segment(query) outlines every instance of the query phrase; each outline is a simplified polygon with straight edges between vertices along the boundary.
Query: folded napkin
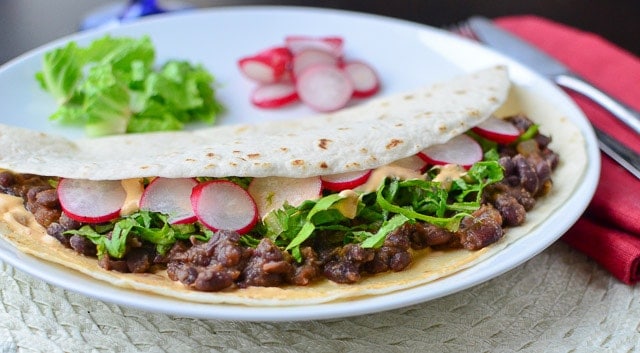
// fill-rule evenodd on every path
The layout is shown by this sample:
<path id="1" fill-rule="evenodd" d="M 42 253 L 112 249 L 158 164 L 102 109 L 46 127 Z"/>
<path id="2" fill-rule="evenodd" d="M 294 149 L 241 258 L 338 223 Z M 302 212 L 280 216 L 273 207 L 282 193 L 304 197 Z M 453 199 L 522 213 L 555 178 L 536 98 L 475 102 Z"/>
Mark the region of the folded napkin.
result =
<path id="1" fill-rule="evenodd" d="M 606 155 L 602 155 L 602 169 L 598 186 L 594 198 L 581 218 L 562 238 L 567 243 L 594 259 L 624 283 L 632 284 L 640 280 L 640 181 L 633 176 Z M 534 16 L 510 16 L 496 19 L 497 25 L 521 37 L 556 58 L 574 71 L 617 99 L 634 108 L 640 110 L 640 58 L 612 44 L 599 36 Z M 592 123 L 640 153 L 640 137 L 590 100 L 569 91 L 570 96 L 574 99 Z"/>

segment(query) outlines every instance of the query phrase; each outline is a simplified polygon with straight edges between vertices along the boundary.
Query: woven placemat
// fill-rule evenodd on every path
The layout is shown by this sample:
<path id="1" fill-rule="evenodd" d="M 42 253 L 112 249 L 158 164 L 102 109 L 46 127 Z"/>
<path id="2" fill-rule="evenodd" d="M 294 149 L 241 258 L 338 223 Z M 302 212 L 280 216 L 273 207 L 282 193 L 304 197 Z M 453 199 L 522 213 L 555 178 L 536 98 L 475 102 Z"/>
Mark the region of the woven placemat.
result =
<path id="1" fill-rule="evenodd" d="M 600 267 L 562 243 L 556 243 L 539 255 L 504 275 L 467 290 L 429 302 L 391 311 L 343 319 L 301 322 L 262 323 L 192 319 L 145 312 L 92 299 L 48 284 L 1 262 L 0 352 L 204 352 L 430 352 L 627 352 L 640 351 L 640 289 L 619 283 Z"/>

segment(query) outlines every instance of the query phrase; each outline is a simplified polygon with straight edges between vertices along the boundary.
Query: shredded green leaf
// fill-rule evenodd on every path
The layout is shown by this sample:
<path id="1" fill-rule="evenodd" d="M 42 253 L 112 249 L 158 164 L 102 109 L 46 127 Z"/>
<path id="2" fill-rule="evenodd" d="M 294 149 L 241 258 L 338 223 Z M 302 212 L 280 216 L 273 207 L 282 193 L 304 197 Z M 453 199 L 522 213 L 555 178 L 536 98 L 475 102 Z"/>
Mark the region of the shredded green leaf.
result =
<path id="1" fill-rule="evenodd" d="M 290 252 L 294 259 L 302 261 L 301 246 L 315 237 L 322 237 L 321 241 L 326 244 L 360 243 L 364 248 L 377 248 L 383 245 L 386 236 L 408 222 L 425 222 L 456 232 L 462 218 L 472 213 L 480 207 L 482 192 L 486 186 L 499 181 L 503 178 L 503 171 L 498 161 L 483 161 L 475 164 L 460 178 L 454 180 L 448 188 L 428 178 L 405 180 L 387 178 L 375 192 L 360 194 L 357 199 L 357 210 L 355 218 L 345 216 L 340 210 L 339 203 L 348 196 L 341 194 L 330 194 L 317 200 L 309 200 L 296 207 L 286 204 L 282 208 L 271 211 L 251 232 L 241 237 L 241 243 L 248 246 L 256 246 L 262 238 L 269 238 L 278 246 Z M 107 224 L 87 226 L 66 233 L 85 236 L 97 245 L 99 257 L 105 254 L 120 259 L 124 254 L 128 238 L 132 236 L 155 244 L 158 252 L 163 255 L 177 240 L 193 237 L 203 241 L 209 240 L 213 233 L 197 223 L 185 225 L 170 225 L 166 215 L 145 211 L 141 211 Z M 230 178 L 246 184 L 250 178 Z"/>
<path id="2" fill-rule="evenodd" d="M 169 224 L 166 215 L 147 211 L 140 211 L 107 224 L 95 225 L 84 225 L 80 229 L 68 231 L 64 234 L 74 234 L 86 237 L 97 246 L 97 254 L 99 258 L 107 254 L 113 258 L 122 258 L 125 254 L 128 237 L 134 236 L 154 244 L 158 253 L 164 255 L 178 239 L 186 240 L 192 236 L 201 241 L 208 241 L 213 234 L 210 230 L 200 229 L 196 224 L 176 225 Z"/>
<path id="3" fill-rule="evenodd" d="M 407 222 L 426 222 L 453 231 L 457 230 L 462 218 L 472 213 L 480 207 L 481 195 L 485 187 L 502 179 L 504 174 L 497 161 L 484 161 L 475 164 L 462 178 L 456 180 L 448 190 L 444 188 L 437 182 L 422 179 L 402 180 L 389 178 L 373 193 L 360 195 L 358 202 L 358 211 L 355 219 L 350 219 L 341 214 L 334 206 L 345 197 L 338 194 L 331 194 L 314 201 L 307 201 L 296 208 L 286 204 L 283 208 L 269 212 L 258 229 L 245 237 L 248 243 L 255 243 L 262 237 L 268 237 L 279 246 L 288 250 L 297 261 L 301 261 L 300 246 L 313 237 L 319 236 L 328 237 L 334 234 L 340 234 L 338 240 L 326 239 L 324 241 L 343 243 L 356 242 L 365 247 L 380 247 L 387 235 Z"/>
<path id="4" fill-rule="evenodd" d="M 154 68 L 155 50 L 148 35 L 140 38 L 112 37 L 108 35 L 94 41 L 88 47 L 80 47 L 74 42 L 46 53 L 43 60 L 42 69 L 36 74 L 36 78 L 44 90 L 52 94 L 60 106 L 49 118 L 64 125 L 83 126 L 88 136 L 97 136 L 127 133 L 176 130 L 183 129 L 185 124 L 195 122 L 214 123 L 218 114 L 225 108 L 215 99 L 214 78 L 204 67 L 179 60 L 169 60 L 158 69 Z"/>

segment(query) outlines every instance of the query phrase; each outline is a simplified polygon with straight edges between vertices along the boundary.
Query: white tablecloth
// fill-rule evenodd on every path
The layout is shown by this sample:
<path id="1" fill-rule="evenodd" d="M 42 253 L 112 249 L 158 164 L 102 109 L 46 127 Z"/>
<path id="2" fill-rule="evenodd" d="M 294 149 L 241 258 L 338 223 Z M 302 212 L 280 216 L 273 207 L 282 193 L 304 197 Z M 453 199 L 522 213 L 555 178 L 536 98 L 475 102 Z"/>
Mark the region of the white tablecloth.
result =
<path id="1" fill-rule="evenodd" d="M 599 266 L 562 243 L 556 243 L 539 255 L 517 268 L 499 277 L 465 291 L 418 305 L 380 313 L 342 319 L 302 322 L 263 323 L 191 319 L 145 312 L 99 301 L 47 284 L 0 262 L 2 297 L 0 309 L 0 352 L 184 352 L 188 351 L 233 352 L 442 352 L 629 352 L 640 351 L 640 287 L 624 285 L 613 278 Z"/>

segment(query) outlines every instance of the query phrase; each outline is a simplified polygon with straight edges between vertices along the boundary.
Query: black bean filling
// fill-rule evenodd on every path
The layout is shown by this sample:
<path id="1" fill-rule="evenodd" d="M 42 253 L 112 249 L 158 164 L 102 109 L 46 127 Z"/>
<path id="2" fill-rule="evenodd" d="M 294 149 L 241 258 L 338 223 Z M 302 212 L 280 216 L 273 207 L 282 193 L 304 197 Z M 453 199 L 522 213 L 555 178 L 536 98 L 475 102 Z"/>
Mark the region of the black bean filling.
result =
<path id="1" fill-rule="evenodd" d="M 107 270 L 136 273 L 152 272 L 165 267 L 171 279 L 198 291 L 218 291 L 233 287 L 263 286 L 306 285 L 322 277 L 338 283 L 356 283 L 365 275 L 406 269 L 412 262 L 412 253 L 425 248 L 478 250 L 499 240 L 504 234 L 504 228 L 521 225 L 526 220 L 526 212 L 535 206 L 537 198 L 548 193 L 552 186 L 551 173 L 558 163 L 558 155 L 548 148 L 550 137 L 538 134 L 532 139 L 515 145 L 499 146 L 500 164 L 504 169 L 505 179 L 484 189 L 482 206 L 470 216 L 463 219 L 457 232 L 451 232 L 427 223 L 407 223 L 389 234 L 381 247 L 376 249 L 364 248 L 357 244 L 331 245 L 323 241 L 322 234 L 301 249 L 303 262 L 299 263 L 268 239 L 262 239 L 256 248 L 240 245 L 240 235 L 230 231 L 218 231 L 207 243 L 196 240 L 179 241 L 164 255 L 158 254 L 154 245 L 131 236 L 128 241 L 126 255 L 121 259 L 112 259 L 106 253 L 99 261 L 100 266 Z M 96 246 L 85 237 L 65 234 L 67 230 L 78 229 L 82 224 L 69 218 L 61 210 L 56 191 L 48 182 L 53 178 L 0 171 L 0 192 L 21 197 L 25 200 L 25 207 L 48 232 L 62 244 L 85 256 L 96 256 Z M 523 132 L 533 124 L 528 118 L 518 115 L 508 119 Z"/>

